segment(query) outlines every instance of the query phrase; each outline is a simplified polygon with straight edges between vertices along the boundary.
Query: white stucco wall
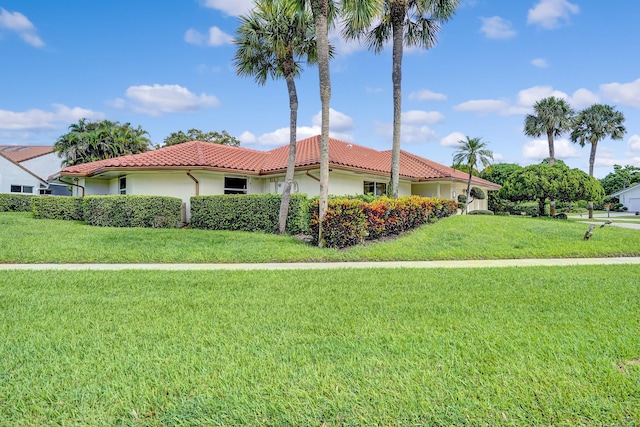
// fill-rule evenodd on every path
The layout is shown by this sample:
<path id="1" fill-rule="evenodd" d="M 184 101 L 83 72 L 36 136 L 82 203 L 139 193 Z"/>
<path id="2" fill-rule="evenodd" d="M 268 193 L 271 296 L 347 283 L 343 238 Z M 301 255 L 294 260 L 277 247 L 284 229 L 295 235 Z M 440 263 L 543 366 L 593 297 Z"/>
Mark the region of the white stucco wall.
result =
<path id="1" fill-rule="evenodd" d="M 21 165 L 31 171 L 36 175 L 46 181 L 48 177 L 58 172 L 62 167 L 61 165 L 62 159 L 58 157 L 55 153 L 51 153 L 21 162 Z"/>
<path id="2" fill-rule="evenodd" d="M 640 185 L 637 185 L 629 189 L 619 196 L 619 200 L 623 205 L 627 207 L 629 212 L 640 212 Z"/>
<path id="3" fill-rule="evenodd" d="M 37 195 L 41 184 L 44 184 L 39 179 L 0 155 L 0 193 L 11 193 L 11 185 L 29 186 L 33 187 L 33 193 L 22 193 L 25 194 L 32 194 Z"/>

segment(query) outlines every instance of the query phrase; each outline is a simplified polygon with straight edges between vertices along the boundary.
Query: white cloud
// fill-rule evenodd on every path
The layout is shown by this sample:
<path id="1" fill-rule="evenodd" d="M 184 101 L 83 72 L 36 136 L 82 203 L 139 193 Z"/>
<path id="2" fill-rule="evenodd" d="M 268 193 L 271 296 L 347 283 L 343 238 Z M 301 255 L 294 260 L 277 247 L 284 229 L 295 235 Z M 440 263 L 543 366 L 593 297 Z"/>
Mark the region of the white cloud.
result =
<path id="1" fill-rule="evenodd" d="M 566 0 L 540 0 L 538 4 L 532 9 L 529 8 L 527 22 L 529 24 L 537 25 L 545 29 L 553 29 L 561 26 L 561 21 L 569 21 L 571 15 L 579 13 L 580 9 L 578 5 L 571 3 Z"/>
<path id="2" fill-rule="evenodd" d="M 516 35 L 516 31 L 512 27 L 512 23 L 498 16 L 494 16 L 489 18 L 485 18 L 481 17 L 482 23 L 481 31 L 487 38 L 492 39 L 508 39 L 513 37 Z"/>
<path id="3" fill-rule="evenodd" d="M 435 132 L 427 126 L 423 126 L 406 124 L 401 124 L 401 142 L 408 143 L 415 143 L 433 141 L 437 140 L 437 136 Z M 391 139 L 393 135 L 393 127 L 392 123 L 386 123 L 376 122 L 374 125 L 375 133 L 384 137 Z"/>
<path id="4" fill-rule="evenodd" d="M 542 58 L 536 58 L 531 61 L 532 65 L 533 65 L 538 68 L 547 68 L 549 65 L 546 59 Z"/>
<path id="5" fill-rule="evenodd" d="M 549 157 L 549 148 L 547 140 L 534 140 L 527 143 L 523 146 L 523 157 L 529 159 L 533 159 L 541 161 L 544 159 Z M 580 157 L 580 152 L 573 143 L 566 139 L 556 139 L 554 142 L 554 154 L 556 159 L 576 158 Z"/>
<path id="6" fill-rule="evenodd" d="M 151 86 L 149 85 L 132 86 L 127 89 L 125 96 L 129 100 L 126 104 L 131 106 L 134 111 L 153 116 L 158 116 L 164 113 L 187 112 L 199 111 L 204 108 L 211 107 L 216 107 L 221 105 L 215 96 L 209 95 L 203 93 L 198 95 L 179 85 L 163 85 L 155 84 Z"/>
<path id="7" fill-rule="evenodd" d="M 55 129 L 67 124 L 75 122 L 82 118 L 94 120 L 104 118 L 104 114 L 102 113 L 78 107 L 71 108 L 61 104 L 53 104 L 54 111 L 46 111 L 38 109 L 34 109 L 23 112 L 16 112 L 4 110 L 0 110 L 0 129 L 15 131 L 16 130 L 32 130 Z"/>
<path id="8" fill-rule="evenodd" d="M 435 92 L 425 89 L 419 91 L 410 93 L 409 100 L 426 101 L 432 100 L 437 101 L 443 101 L 447 99 L 447 96 L 443 94 Z"/>
<path id="9" fill-rule="evenodd" d="M 433 124 L 442 122 L 444 120 L 444 116 L 439 112 L 434 111 L 430 112 L 418 110 L 410 110 L 402 113 L 402 124 L 412 125 L 429 124 Z"/>
<path id="10" fill-rule="evenodd" d="M 504 162 L 505 158 L 501 153 L 495 153 L 494 151 L 493 156 L 493 163 L 497 163 Z"/>
<path id="11" fill-rule="evenodd" d="M 441 139 L 440 144 L 441 146 L 457 147 L 460 145 L 459 141 L 467 139 L 466 138 L 466 137 L 463 133 L 459 132 L 453 132 Z"/>
<path id="12" fill-rule="evenodd" d="M 229 45 L 233 43 L 233 36 L 232 36 L 224 32 L 219 28 L 215 26 L 210 27 L 208 36 L 194 29 L 187 30 L 183 39 L 188 43 L 198 45 L 216 46 Z"/>
<path id="13" fill-rule="evenodd" d="M 353 119 L 345 114 L 330 108 L 329 120 L 330 126 L 330 131 L 340 133 L 349 131 L 353 129 Z M 322 112 L 321 111 L 312 117 L 312 123 L 314 127 L 320 129 L 322 116 Z"/>
<path id="14" fill-rule="evenodd" d="M 5 29 L 17 33 L 26 43 L 36 47 L 42 47 L 46 44 L 37 36 L 37 30 L 27 17 L 19 12 L 10 12 L 0 7 L 0 29 Z"/>
<path id="15" fill-rule="evenodd" d="M 631 136 L 628 141 L 628 145 L 629 149 L 633 152 L 640 152 L 640 135 L 635 134 Z"/>
<path id="16" fill-rule="evenodd" d="M 544 98 L 548 97 L 553 96 L 557 98 L 564 99 L 568 101 L 569 96 L 565 93 L 560 91 L 555 90 L 550 86 L 536 86 L 522 90 L 518 94 L 518 105 L 525 107 L 531 107 L 538 101 Z"/>
<path id="17" fill-rule="evenodd" d="M 248 131 L 244 131 L 238 138 L 243 144 L 248 144 L 255 143 L 257 140 L 256 136 L 252 133 Z"/>
<path id="18" fill-rule="evenodd" d="M 581 88 L 574 92 L 570 100 L 571 105 L 576 108 L 585 108 L 589 106 L 599 102 L 599 97 L 587 89 Z"/>
<path id="19" fill-rule="evenodd" d="M 229 15 L 234 16 L 244 15 L 248 13 L 254 6 L 254 0 L 205 0 L 203 6 L 214 9 L 219 10 Z"/>
<path id="20" fill-rule="evenodd" d="M 604 84 L 599 87 L 604 96 L 617 103 L 633 107 L 640 107 L 640 79 L 638 79 L 633 82 L 627 83 L 615 83 Z"/>
<path id="21" fill-rule="evenodd" d="M 491 113 L 508 114 L 510 105 L 508 101 L 504 100 L 496 100 L 486 99 L 484 100 L 472 100 L 456 105 L 453 107 L 455 111 L 459 111 L 474 112 L 483 115 L 489 114 Z"/>

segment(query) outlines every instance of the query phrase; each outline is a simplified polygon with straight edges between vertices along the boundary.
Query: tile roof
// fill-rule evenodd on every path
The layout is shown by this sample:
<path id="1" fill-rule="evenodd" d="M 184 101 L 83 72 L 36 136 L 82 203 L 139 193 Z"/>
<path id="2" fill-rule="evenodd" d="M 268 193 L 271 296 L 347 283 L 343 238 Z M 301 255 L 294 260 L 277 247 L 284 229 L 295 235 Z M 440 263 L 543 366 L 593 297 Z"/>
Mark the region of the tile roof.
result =
<path id="1" fill-rule="evenodd" d="M 263 175 L 284 172 L 287 166 L 289 150 L 288 145 L 268 151 L 261 151 L 196 141 L 192 141 L 139 154 L 98 161 L 64 168 L 59 175 L 76 176 L 92 176 L 113 169 L 177 169 L 184 168 L 225 169 Z M 331 167 L 363 171 L 379 175 L 386 175 L 390 174 L 391 151 L 379 151 L 363 146 L 331 138 L 329 138 L 329 162 Z M 407 152 L 401 150 L 400 167 L 400 175 L 406 179 L 415 181 L 446 180 L 467 181 L 468 175 L 462 172 Z M 296 152 L 296 168 L 318 167 L 320 162 L 320 135 L 297 141 Z M 496 184 L 474 177 L 472 182 L 495 189 L 501 188 Z"/>
<path id="2" fill-rule="evenodd" d="M 7 145 L 0 145 L 0 155 L 15 163 L 19 163 L 38 157 L 48 154 L 53 153 L 53 146 L 29 146 Z"/>

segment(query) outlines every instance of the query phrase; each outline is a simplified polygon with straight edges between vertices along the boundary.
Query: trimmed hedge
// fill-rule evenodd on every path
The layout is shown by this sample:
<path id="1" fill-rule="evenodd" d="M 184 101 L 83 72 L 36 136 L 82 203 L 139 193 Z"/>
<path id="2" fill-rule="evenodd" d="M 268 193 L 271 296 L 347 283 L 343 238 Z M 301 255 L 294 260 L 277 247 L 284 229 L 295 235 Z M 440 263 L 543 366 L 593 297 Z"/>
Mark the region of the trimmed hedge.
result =
<path id="1" fill-rule="evenodd" d="M 78 220 L 83 220 L 83 198 L 71 196 L 40 196 L 31 201 L 32 210 L 35 218 L 40 219 Z"/>
<path id="2" fill-rule="evenodd" d="M 279 212 L 281 200 L 281 195 L 273 194 L 259 194 L 243 195 L 230 195 L 196 196 L 191 198 L 191 228 L 219 230 L 256 231 L 270 233 L 277 233 Z M 287 220 L 286 233 L 293 234 L 306 233 L 308 229 L 308 212 L 309 198 L 304 194 L 291 194 Z"/>
<path id="3" fill-rule="evenodd" d="M 473 210 L 468 213 L 468 215 L 494 215 L 494 212 L 489 210 Z"/>
<path id="4" fill-rule="evenodd" d="M 351 199 L 330 199 L 323 227 L 325 244 L 328 247 L 341 248 L 361 243 L 365 240 L 373 240 L 389 235 L 393 235 L 416 228 L 424 224 L 455 214 L 458 206 L 453 200 L 412 196 L 395 199 L 381 197 L 369 203 Z M 312 243 L 318 244 L 318 200 L 310 205 L 310 220 L 312 239 Z"/>
<path id="5" fill-rule="evenodd" d="M 31 202 L 34 198 L 39 196 L 20 194 L 0 194 L 0 212 L 31 212 Z"/>
<path id="6" fill-rule="evenodd" d="M 88 196 L 83 199 L 83 219 L 87 225 L 115 227 L 173 228 L 177 227 L 181 219 L 181 208 L 182 202 L 179 198 L 159 196 L 117 195 L 109 195 L 105 196 Z"/>

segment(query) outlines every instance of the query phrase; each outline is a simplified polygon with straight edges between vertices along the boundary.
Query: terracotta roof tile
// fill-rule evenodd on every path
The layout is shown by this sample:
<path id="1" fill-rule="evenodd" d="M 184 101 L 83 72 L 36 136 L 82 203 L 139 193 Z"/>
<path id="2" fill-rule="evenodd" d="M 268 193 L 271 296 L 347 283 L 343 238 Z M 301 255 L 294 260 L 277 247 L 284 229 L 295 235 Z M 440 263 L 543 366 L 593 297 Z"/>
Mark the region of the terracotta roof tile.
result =
<path id="1" fill-rule="evenodd" d="M 193 168 L 197 167 L 233 170 L 263 174 L 285 171 L 287 166 L 289 150 L 288 145 L 265 152 L 238 147 L 233 147 L 203 142 L 193 141 L 139 154 L 120 157 L 64 168 L 60 173 L 64 175 L 90 176 L 112 168 L 118 169 L 135 168 L 161 168 L 174 167 Z M 329 138 L 329 162 L 332 167 L 342 167 L 386 175 L 390 174 L 391 151 L 378 151 L 364 146 Z M 466 181 L 468 174 L 401 150 L 400 167 L 400 175 L 408 179 L 419 181 L 446 179 Z M 297 141 L 296 152 L 296 168 L 320 166 L 320 135 Z M 472 182 L 492 188 L 499 189 L 499 185 L 474 177 Z"/>
<path id="2" fill-rule="evenodd" d="M 8 145 L 0 146 L 0 155 L 15 163 L 19 163 L 25 161 L 48 154 L 53 153 L 53 146 L 28 146 Z"/>

